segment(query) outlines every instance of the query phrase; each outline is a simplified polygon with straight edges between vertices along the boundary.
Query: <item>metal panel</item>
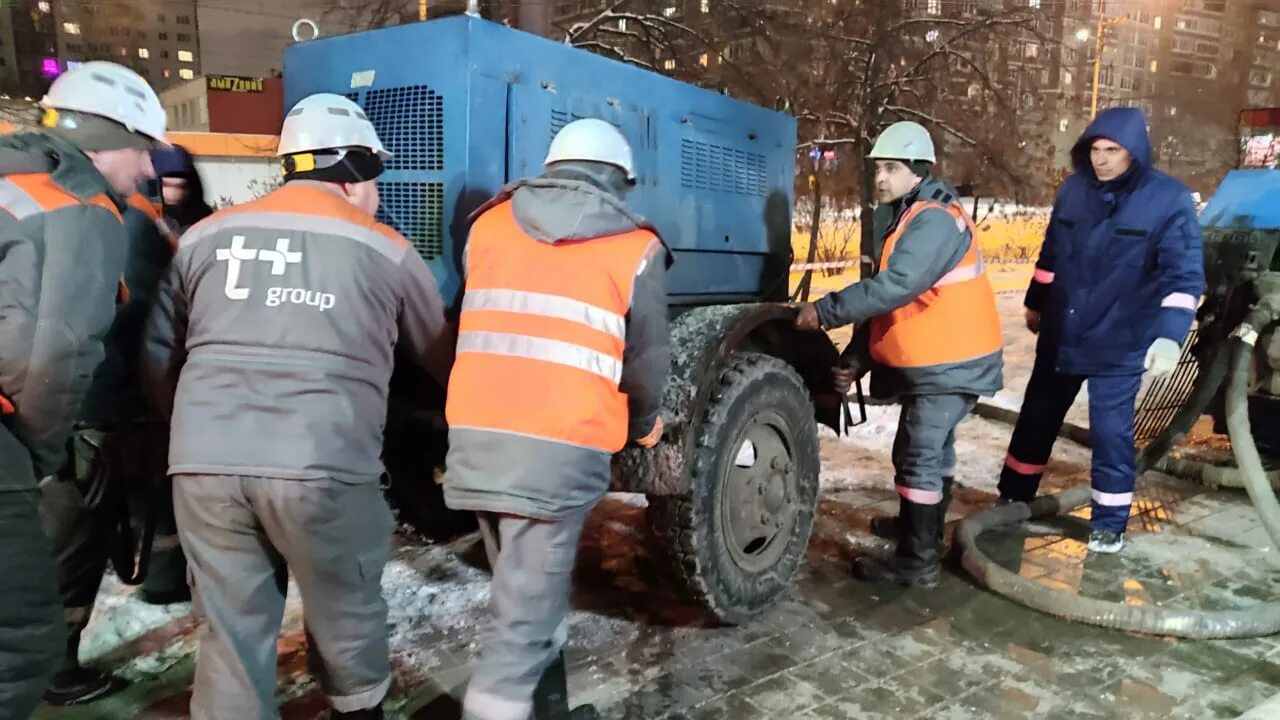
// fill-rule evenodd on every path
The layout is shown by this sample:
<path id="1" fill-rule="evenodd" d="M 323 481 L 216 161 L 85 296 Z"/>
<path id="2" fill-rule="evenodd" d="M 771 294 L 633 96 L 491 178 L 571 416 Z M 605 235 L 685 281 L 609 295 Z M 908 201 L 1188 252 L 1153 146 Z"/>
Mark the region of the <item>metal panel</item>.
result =
<path id="1" fill-rule="evenodd" d="M 674 299 L 784 297 L 795 164 L 796 121 L 791 117 L 543 38 L 483 20 L 458 16 L 293 44 L 285 52 L 286 105 L 317 91 L 355 94 L 396 156 L 381 180 L 387 221 L 402 230 L 428 259 L 447 298 L 461 287 L 460 260 L 469 212 L 508 180 L 538 175 L 553 134 L 575 117 L 599 117 L 616 125 L 633 144 L 638 181 L 626 202 L 655 225 L 677 257 L 667 288 Z"/>

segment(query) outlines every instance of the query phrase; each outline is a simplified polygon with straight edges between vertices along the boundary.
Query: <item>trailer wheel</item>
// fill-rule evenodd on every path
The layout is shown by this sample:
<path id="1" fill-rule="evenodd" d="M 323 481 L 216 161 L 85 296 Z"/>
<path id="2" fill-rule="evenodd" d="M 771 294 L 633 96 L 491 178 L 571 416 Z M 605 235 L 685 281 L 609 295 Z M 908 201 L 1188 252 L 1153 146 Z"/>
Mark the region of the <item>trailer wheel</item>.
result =
<path id="1" fill-rule="evenodd" d="M 812 529 L 818 493 L 819 451 L 814 413 L 804 381 L 788 363 L 764 354 L 742 352 L 729 356 L 705 409 L 696 414 L 694 456 L 688 460 L 690 487 L 688 494 L 649 499 L 648 522 L 659 552 L 665 555 L 675 579 L 687 598 L 701 605 L 722 623 L 738 624 L 768 608 L 787 588 L 804 557 Z"/>

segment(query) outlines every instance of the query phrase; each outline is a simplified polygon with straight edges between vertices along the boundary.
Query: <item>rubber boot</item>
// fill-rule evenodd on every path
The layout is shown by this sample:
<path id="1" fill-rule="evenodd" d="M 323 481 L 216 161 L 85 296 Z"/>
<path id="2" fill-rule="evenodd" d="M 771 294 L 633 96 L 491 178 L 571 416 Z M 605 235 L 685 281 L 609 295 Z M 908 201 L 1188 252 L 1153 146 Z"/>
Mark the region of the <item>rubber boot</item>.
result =
<path id="1" fill-rule="evenodd" d="M 568 701 L 566 667 L 563 651 L 543 673 L 533 696 L 534 705 L 533 720 L 598 720 L 599 715 L 593 705 L 584 705 L 570 710 Z"/>
<path id="2" fill-rule="evenodd" d="M 940 574 L 941 529 L 944 524 L 945 512 L 944 504 L 922 505 L 904 500 L 899 518 L 900 535 L 894 556 L 889 561 L 867 556 L 855 559 L 853 570 L 855 576 L 864 581 L 880 583 L 890 583 L 905 586 L 930 588 L 937 585 Z"/>
<path id="3" fill-rule="evenodd" d="M 83 626 L 70 626 L 68 630 L 68 639 L 63 666 L 55 675 L 43 697 L 48 704 L 56 706 L 69 706 L 90 703 L 115 693 L 127 686 L 126 682 L 110 674 L 80 666 L 78 658 L 79 645 Z"/>
<path id="4" fill-rule="evenodd" d="M 883 539 L 894 540 L 898 539 L 898 516 L 879 516 L 872 519 L 870 525 L 872 534 Z M 942 479 L 944 522 L 945 526 L 945 509 L 950 503 L 954 478 L 949 476 Z M 900 514 L 902 513 L 900 504 Z"/>

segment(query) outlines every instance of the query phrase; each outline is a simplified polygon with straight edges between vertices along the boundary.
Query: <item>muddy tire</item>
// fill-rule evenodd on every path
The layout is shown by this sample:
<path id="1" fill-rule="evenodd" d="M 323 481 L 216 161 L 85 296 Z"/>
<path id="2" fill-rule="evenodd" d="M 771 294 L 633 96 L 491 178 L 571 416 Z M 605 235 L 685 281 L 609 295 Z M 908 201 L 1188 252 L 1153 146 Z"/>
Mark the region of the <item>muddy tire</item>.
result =
<path id="1" fill-rule="evenodd" d="M 688 599 L 701 605 L 722 623 L 739 624 L 768 608 L 787 588 L 804 557 L 813 526 L 819 483 L 819 451 L 814 413 L 804 381 L 788 363 L 764 354 L 739 352 L 727 359 L 705 408 L 695 415 L 693 455 L 688 461 L 691 490 L 685 495 L 650 498 L 647 518 L 657 551 L 664 556 L 674 580 Z"/>

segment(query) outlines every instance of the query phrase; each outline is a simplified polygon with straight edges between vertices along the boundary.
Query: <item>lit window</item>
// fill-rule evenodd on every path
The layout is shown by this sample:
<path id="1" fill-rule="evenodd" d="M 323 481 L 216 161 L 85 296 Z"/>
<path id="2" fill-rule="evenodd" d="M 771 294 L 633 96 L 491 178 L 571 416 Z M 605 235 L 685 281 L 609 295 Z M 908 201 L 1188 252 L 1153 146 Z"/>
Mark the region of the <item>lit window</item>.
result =
<path id="1" fill-rule="evenodd" d="M 78 24 L 73 22 L 63 22 L 63 28 L 64 32 L 68 34 L 77 35 L 81 32 L 80 28 Z"/>
<path id="2" fill-rule="evenodd" d="M 1059 125 L 1059 132 L 1067 132 L 1069 125 L 1069 118 L 1061 118 Z"/>
<path id="3" fill-rule="evenodd" d="M 1034 9 L 1038 9 L 1042 6 L 1040 0 L 1028 0 L 1027 5 L 1030 8 Z"/>
<path id="4" fill-rule="evenodd" d="M 1072 73 L 1068 71 L 1069 72 L 1064 72 L 1063 79 L 1063 84 L 1070 85 L 1073 81 L 1073 77 Z"/>
<path id="5" fill-rule="evenodd" d="M 701 0 L 700 5 L 700 11 L 703 13 L 709 13 L 710 5 L 710 0 Z"/>
<path id="6" fill-rule="evenodd" d="M 162 71 L 162 76 L 165 78 L 170 78 L 172 74 L 170 69 L 165 67 Z"/>
<path id="7" fill-rule="evenodd" d="M 194 58 L 193 53 L 188 50 L 178 50 L 178 60 L 181 62 L 193 62 Z"/>
<path id="8" fill-rule="evenodd" d="M 926 12 L 931 15 L 941 15 L 941 0 L 928 0 Z"/>
<path id="9" fill-rule="evenodd" d="M 676 13 L 678 9 L 674 6 L 669 6 L 663 9 L 663 15 L 668 18 L 673 17 Z"/>
<path id="10" fill-rule="evenodd" d="M 40 12 L 47 13 L 51 13 L 51 8 L 50 3 L 44 0 L 41 0 L 38 4 L 38 8 Z"/>
<path id="11" fill-rule="evenodd" d="M 144 59 L 150 59 L 150 53 L 148 48 L 138 48 L 137 52 L 139 58 Z"/>
<path id="12" fill-rule="evenodd" d="M 194 78 L 194 73 L 191 69 L 187 68 L 183 68 L 179 70 L 179 76 L 183 79 L 190 80 Z"/>
<path id="13" fill-rule="evenodd" d="M 1158 68 L 1158 61 L 1154 59 L 1150 61 L 1150 72 L 1157 72 Z"/>
<path id="14" fill-rule="evenodd" d="M 676 61 L 673 59 L 669 59 L 664 61 L 663 66 L 665 70 L 671 70 L 675 69 L 676 65 Z"/>
<path id="15" fill-rule="evenodd" d="M 1159 31 L 1162 27 L 1162 17 L 1157 15 L 1154 19 L 1154 28 Z"/>
<path id="16" fill-rule="evenodd" d="M 626 31 L 628 27 L 628 18 L 621 18 L 618 22 L 618 29 L 621 31 Z"/>
<path id="17" fill-rule="evenodd" d="M 699 64 L 704 67 L 708 66 L 709 62 L 709 57 L 707 53 L 700 54 Z"/>

